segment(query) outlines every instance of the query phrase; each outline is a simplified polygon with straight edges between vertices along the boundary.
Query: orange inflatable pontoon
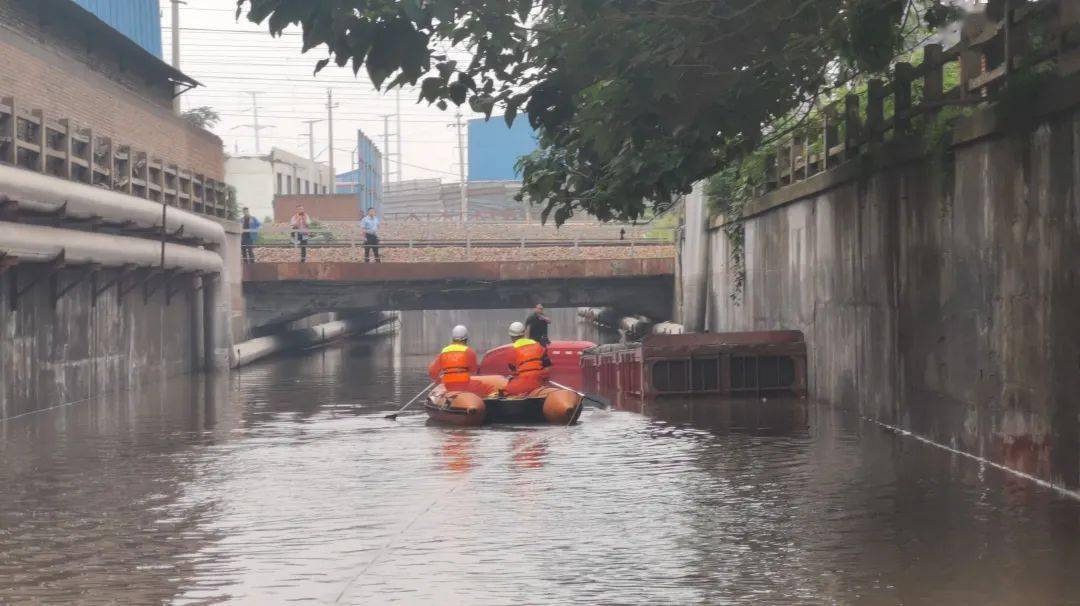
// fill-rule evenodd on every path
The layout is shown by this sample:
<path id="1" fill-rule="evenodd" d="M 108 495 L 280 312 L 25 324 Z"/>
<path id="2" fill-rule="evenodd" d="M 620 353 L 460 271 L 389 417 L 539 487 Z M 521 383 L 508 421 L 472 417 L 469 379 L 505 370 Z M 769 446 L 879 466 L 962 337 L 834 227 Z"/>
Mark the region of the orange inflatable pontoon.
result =
<path id="1" fill-rule="evenodd" d="M 429 394 L 425 407 L 432 421 L 461 426 L 478 426 L 487 423 L 517 423 L 540 422 L 568 425 L 576 422 L 582 410 L 582 397 L 573 392 L 553 387 L 543 387 L 524 396 L 510 397 L 498 397 L 498 390 L 506 386 L 506 378 L 498 376 L 475 376 L 473 380 L 491 387 L 491 395 L 485 397 L 469 392 L 448 392 L 440 385 Z"/>

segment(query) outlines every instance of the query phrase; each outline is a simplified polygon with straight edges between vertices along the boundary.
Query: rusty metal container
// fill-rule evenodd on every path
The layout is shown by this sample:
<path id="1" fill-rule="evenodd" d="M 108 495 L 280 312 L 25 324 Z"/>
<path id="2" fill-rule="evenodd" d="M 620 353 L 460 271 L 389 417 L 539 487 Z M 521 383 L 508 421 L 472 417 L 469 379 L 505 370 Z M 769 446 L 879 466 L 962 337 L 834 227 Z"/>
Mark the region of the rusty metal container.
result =
<path id="1" fill-rule="evenodd" d="M 668 395 L 711 395 L 727 397 L 757 397 L 771 395 L 805 397 L 807 392 L 806 345 L 802 333 L 797 331 L 764 331 L 731 333 L 700 333 L 676 335 L 650 335 L 640 343 L 602 346 L 583 351 L 581 362 L 585 390 L 596 393 L 654 397 Z"/>

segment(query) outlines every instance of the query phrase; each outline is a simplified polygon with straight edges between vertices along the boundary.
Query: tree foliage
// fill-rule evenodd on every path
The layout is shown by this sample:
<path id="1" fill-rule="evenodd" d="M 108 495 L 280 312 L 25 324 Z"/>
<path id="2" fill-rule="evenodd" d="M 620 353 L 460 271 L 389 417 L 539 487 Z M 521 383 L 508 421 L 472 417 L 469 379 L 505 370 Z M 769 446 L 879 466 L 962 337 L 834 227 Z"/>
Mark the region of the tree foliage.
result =
<path id="1" fill-rule="evenodd" d="M 275 36 L 294 23 L 302 27 L 304 52 L 324 46 L 328 56 L 315 62 L 316 72 L 331 63 L 365 71 L 377 88 L 419 84 L 421 100 L 443 107 L 465 104 L 488 115 L 501 108 L 508 123 L 523 113 L 540 135 L 541 149 L 521 161 L 525 195 L 560 223 L 580 211 L 605 219 L 633 219 L 689 190 L 693 182 L 716 172 L 722 163 L 757 146 L 776 119 L 792 114 L 848 70 L 881 70 L 903 43 L 904 25 L 914 13 L 916 22 L 941 18 L 948 11 L 936 0 L 238 0 L 238 18 L 246 7 L 248 19 L 267 26 Z M 468 50 L 465 60 L 446 48 Z"/>
<path id="2" fill-rule="evenodd" d="M 210 129 L 217 125 L 221 119 L 220 115 L 212 108 L 208 106 L 199 106 L 182 112 L 181 117 L 193 126 L 205 129 Z"/>

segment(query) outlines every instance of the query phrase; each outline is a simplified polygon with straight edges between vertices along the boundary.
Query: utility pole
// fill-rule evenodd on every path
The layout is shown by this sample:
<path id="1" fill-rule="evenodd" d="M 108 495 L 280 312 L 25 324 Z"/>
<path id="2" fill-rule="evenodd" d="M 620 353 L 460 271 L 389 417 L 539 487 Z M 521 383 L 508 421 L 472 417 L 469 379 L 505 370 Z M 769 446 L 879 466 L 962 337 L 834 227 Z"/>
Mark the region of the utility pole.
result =
<path id="1" fill-rule="evenodd" d="M 307 120 L 302 122 L 308 125 L 308 132 L 307 136 L 309 139 L 309 159 L 314 165 L 315 159 L 315 143 L 314 126 L 315 124 L 323 121 L 321 118 L 317 120 Z"/>
<path id="2" fill-rule="evenodd" d="M 274 128 L 271 126 L 263 126 L 259 124 L 258 106 L 257 97 L 262 92 L 252 91 L 247 91 L 247 94 L 251 95 L 253 105 L 252 109 L 253 117 L 253 123 L 234 127 L 234 130 L 238 128 L 249 128 L 253 130 L 255 142 L 255 150 L 257 155 L 261 155 L 261 138 L 260 134 L 261 130 L 265 129 Z"/>
<path id="3" fill-rule="evenodd" d="M 180 70 L 180 31 L 179 27 L 180 9 L 179 11 L 180 0 L 171 0 L 171 35 L 172 57 L 172 65 L 176 70 Z M 173 94 L 173 110 L 178 116 L 181 112 L 180 89 L 179 85 L 174 87 Z"/>
<path id="4" fill-rule="evenodd" d="M 465 153 L 462 114 L 459 110 L 455 115 L 458 141 L 459 163 L 460 193 L 461 220 L 463 224 L 468 222 L 468 201 L 465 162 Z"/>
<path id="5" fill-rule="evenodd" d="M 402 181 L 403 170 L 402 166 L 403 160 L 401 119 L 401 98 L 400 93 L 401 91 L 400 86 L 395 89 L 396 93 L 395 103 L 396 107 L 396 134 L 397 167 L 396 180 Z"/>
<path id="6" fill-rule="evenodd" d="M 330 181 L 329 194 L 336 194 L 336 177 L 334 157 L 334 141 L 333 118 L 333 109 L 337 107 L 333 102 L 332 89 L 327 89 L 328 133 L 328 146 L 330 177 Z"/>
<path id="7" fill-rule="evenodd" d="M 382 181 L 385 184 L 390 182 L 390 150 L 389 146 L 390 138 L 389 123 L 390 115 L 384 115 L 383 118 L 384 122 L 383 145 L 383 172 Z"/>

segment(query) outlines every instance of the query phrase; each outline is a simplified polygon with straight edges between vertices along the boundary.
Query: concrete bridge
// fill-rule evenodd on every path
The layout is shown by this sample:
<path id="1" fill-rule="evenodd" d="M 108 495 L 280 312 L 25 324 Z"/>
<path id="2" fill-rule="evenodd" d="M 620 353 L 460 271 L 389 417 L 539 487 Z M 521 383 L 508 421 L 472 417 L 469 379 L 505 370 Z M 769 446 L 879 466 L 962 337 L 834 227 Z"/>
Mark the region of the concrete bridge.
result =
<path id="1" fill-rule="evenodd" d="M 359 263 L 258 263 L 245 265 L 243 275 L 247 317 L 251 330 L 263 329 L 321 312 L 351 312 L 379 310 L 487 309 L 528 308 L 540 301 L 549 307 L 569 307 L 603 305 L 623 307 L 630 301 L 634 312 L 665 318 L 671 315 L 674 272 L 674 258 L 641 258 L 544 261 L 496 261 L 363 264 Z"/>

